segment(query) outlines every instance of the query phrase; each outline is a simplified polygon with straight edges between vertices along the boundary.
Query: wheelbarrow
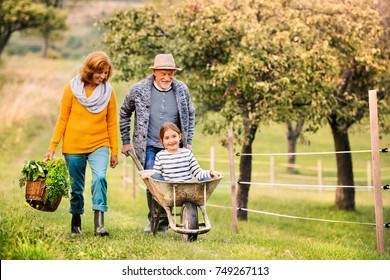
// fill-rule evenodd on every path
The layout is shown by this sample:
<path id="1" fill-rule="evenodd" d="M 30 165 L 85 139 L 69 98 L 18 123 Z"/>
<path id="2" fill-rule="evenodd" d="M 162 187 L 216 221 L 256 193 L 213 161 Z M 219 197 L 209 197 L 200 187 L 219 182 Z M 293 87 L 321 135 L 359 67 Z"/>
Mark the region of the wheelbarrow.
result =
<path id="1" fill-rule="evenodd" d="M 149 177 L 143 179 L 144 183 L 151 193 L 153 200 L 151 208 L 151 233 L 156 234 L 160 218 L 164 215 L 162 209 L 164 209 L 169 222 L 169 226 L 175 233 L 180 233 L 183 240 L 188 241 L 196 241 L 199 234 L 208 233 L 211 229 L 211 225 L 206 210 L 206 202 L 217 186 L 223 177 L 203 181 L 177 182 L 162 181 Z M 144 171 L 142 166 L 132 151 L 128 153 L 132 158 L 140 173 Z M 199 208 L 203 218 L 203 223 L 199 223 L 198 208 Z M 180 216 L 180 223 L 176 223 L 176 216 Z M 180 213 L 175 212 L 178 207 L 182 207 Z"/>

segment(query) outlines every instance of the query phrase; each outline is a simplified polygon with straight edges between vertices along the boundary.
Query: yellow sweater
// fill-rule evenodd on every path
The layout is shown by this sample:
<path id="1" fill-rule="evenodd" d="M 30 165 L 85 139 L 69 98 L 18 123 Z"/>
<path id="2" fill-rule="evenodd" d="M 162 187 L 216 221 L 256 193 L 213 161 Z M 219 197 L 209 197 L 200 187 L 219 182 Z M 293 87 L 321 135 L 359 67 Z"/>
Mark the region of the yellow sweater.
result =
<path id="1" fill-rule="evenodd" d="M 111 155 L 118 155 L 118 140 L 117 123 L 116 98 L 114 89 L 113 88 L 110 100 L 106 108 L 101 112 L 97 114 L 91 113 L 82 105 L 78 101 L 71 90 L 69 83 L 64 90 L 63 97 L 61 103 L 61 108 L 53 134 L 49 148 L 50 151 L 55 151 L 62 138 L 62 153 L 76 154 L 89 153 L 103 146 L 111 147 Z M 86 90 L 87 98 L 91 95 L 94 90 Z"/>

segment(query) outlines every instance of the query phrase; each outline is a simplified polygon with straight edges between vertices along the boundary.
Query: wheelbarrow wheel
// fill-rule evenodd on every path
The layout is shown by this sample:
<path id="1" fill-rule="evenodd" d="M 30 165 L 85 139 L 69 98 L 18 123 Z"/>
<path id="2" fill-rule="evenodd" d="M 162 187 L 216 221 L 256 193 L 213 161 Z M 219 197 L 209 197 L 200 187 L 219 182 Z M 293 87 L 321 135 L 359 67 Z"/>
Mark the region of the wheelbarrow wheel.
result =
<path id="1" fill-rule="evenodd" d="M 181 214 L 181 225 L 182 223 L 184 229 L 197 229 L 199 228 L 198 219 L 198 215 L 197 206 L 194 204 L 190 202 L 186 202 L 182 205 Z M 197 234 L 182 234 L 182 239 L 186 241 L 196 241 L 197 239 Z"/>

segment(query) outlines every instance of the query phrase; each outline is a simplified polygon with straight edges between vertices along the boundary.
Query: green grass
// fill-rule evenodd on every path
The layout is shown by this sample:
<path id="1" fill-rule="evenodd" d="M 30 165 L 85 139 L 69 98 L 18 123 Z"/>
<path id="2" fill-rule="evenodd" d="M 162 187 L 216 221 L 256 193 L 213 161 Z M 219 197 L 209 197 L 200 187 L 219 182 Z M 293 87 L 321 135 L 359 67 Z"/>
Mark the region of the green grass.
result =
<path id="1" fill-rule="evenodd" d="M 216 151 L 216 169 L 224 171 L 225 177 L 208 201 L 207 212 L 212 225 L 211 231 L 198 237 L 198 241 L 191 243 L 182 241 L 180 235 L 170 230 L 166 235 L 158 234 L 154 236 L 145 234 L 147 208 L 144 188 L 137 185 L 134 199 L 131 186 L 124 190 L 122 182 L 122 165 L 108 171 L 109 191 L 109 210 L 106 215 L 106 229 L 111 233 L 108 238 L 93 237 L 93 214 L 91 210 L 90 172 L 87 177 L 85 214 L 82 218 L 83 235 L 75 237 L 70 234 L 69 200 L 64 198 L 56 211 L 52 213 L 38 211 L 24 204 L 24 190 L 18 187 L 18 176 L 25 159 L 42 159 L 48 146 L 56 118 L 37 115 L 7 127 L 1 126 L 0 143 L 0 259 L 5 260 L 212 260 L 390 260 L 390 232 L 385 230 L 386 252 L 382 255 L 378 255 L 375 226 L 369 225 L 327 222 L 283 217 L 261 213 L 259 211 L 298 217 L 361 223 L 375 223 L 374 192 L 368 190 L 356 191 L 356 211 L 340 211 L 335 208 L 335 192 L 331 190 L 315 190 L 251 186 L 248 207 L 252 211 L 248 213 L 248 222 L 239 221 L 237 234 L 233 230 L 231 220 L 228 151 L 218 143 L 218 137 L 201 135 L 201 126 L 197 126 L 193 149 L 204 169 L 209 167 L 208 156 L 210 147 L 214 146 Z M 336 175 L 334 154 L 317 156 L 297 156 L 298 173 L 294 175 L 286 174 L 285 157 L 275 157 L 275 182 L 286 183 L 315 184 L 317 160 L 322 158 L 325 184 L 334 184 Z M 286 153 L 285 127 L 281 124 L 262 128 L 256 137 L 253 153 Z M 326 126 L 315 135 L 309 136 L 311 146 L 298 145 L 298 152 L 333 151 L 333 141 L 329 130 Z M 269 157 L 254 157 L 253 182 L 269 182 Z M 351 134 L 352 150 L 370 149 L 370 138 L 367 130 Z M 370 154 L 353 154 L 355 177 L 365 177 L 366 163 L 370 158 Z M 382 191 L 385 222 L 390 222 L 390 192 Z M 115 83 L 119 106 L 122 102 L 125 94 L 131 83 Z M 390 162 L 388 154 L 383 154 L 381 161 L 383 182 L 389 179 L 388 173 Z M 381 147 L 390 146 L 390 137 L 382 137 Z M 52 107 L 52 113 L 55 117 L 59 108 L 58 104 Z M 61 61 L 57 61 L 56 71 L 60 71 Z M 238 169 L 238 157 L 235 157 L 236 173 Z M 55 156 L 60 157 L 60 147 Z M 64 85 L 58 85 L 60 93 Z M 359 184 L 366 185 L 364 179 Z"/>

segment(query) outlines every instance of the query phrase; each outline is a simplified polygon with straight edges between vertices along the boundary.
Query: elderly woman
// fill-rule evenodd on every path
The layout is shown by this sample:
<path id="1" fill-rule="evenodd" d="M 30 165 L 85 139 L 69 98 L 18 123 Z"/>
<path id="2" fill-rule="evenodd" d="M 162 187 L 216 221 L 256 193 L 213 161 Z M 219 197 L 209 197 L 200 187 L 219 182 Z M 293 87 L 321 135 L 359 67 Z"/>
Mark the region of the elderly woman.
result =
<path id="1" fill-rule="evenodd" d="M 108 81 L 112 73 L 112 64 L 107 54 L 101 50 L 87 55 L 79 74 L 71 80 L 64 90 L 61 104 L 61 108 L 53 134 L 49 148 L 45 156 L 45 160 L 51 160 L 62 138 L 62 152 L 64 156 L 72 179 L 70 205 L 69 211 L 72 215 L 71 230 L 72 234 L 81 234 L 81 216 L 84 212 L 84 196 L 86 167 L 88 162 L 92 172 L 92 208 L 94 215 L 95 236 L 105 236 L 109 235 L 104 226 L 104 212 L 108 211 L 107 200 L 107 188 L 106 173 L 109 160 L 112 168 L 116 167 L 118 163 L 118 144 L 116 98 L 114 89 Z"/>

